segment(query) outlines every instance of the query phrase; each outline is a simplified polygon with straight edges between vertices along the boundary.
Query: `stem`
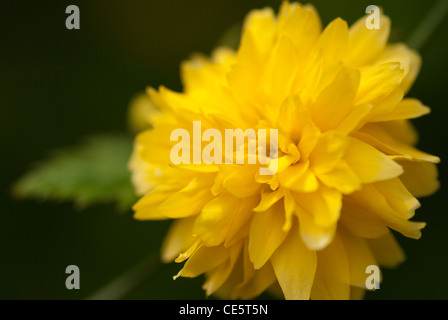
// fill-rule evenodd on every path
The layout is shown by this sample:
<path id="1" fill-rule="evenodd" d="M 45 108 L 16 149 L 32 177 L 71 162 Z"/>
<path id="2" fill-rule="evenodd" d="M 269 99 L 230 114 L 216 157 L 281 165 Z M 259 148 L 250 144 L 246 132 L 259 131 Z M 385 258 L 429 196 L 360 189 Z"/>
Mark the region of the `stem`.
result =
<path id="1" fill-rule="evenodd" d="M 151 274 L 157 270 L 162 265 L 158 253 L 153 253 L 139 264 L 113 280 L 105 286 L 86 298 L 88 300 L 116 300 L 122 298 L 132 290 Z"/>
<path id="2" fill-rule="evenodd" d="M 442 21 L 448 11 L 448 0 L 439 0 L 429 11 L 424 18 L 419 24 L 409 38 L 407 42 L 409 46 L 417 50 L 421 49 L 423 46 L 429 39 Z"/>

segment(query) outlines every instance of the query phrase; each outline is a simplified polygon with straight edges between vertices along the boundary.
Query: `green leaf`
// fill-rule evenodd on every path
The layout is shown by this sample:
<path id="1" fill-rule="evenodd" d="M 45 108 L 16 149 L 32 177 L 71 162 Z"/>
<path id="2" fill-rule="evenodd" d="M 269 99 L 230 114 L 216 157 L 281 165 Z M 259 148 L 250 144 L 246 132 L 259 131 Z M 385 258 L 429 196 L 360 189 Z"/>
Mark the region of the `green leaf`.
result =
<path id="1" fill-rule="evenodd" d="M 78 146 L 57 151 L 50 157 L 36 166 L 22 177 L 13 187 L 13 195 L 22 198 L 30 198 L 46 200 L 67 201 L 74 201 L 77 206 L 84 207 L 94 204 L 103 203 L 116 203 L 118 208 L 122 210 L 129 209 L 136 199 L 127 165 L 132 149 L 133 144 L 131 138 L 123 135 L 100 135 L 90 137 Z"/>

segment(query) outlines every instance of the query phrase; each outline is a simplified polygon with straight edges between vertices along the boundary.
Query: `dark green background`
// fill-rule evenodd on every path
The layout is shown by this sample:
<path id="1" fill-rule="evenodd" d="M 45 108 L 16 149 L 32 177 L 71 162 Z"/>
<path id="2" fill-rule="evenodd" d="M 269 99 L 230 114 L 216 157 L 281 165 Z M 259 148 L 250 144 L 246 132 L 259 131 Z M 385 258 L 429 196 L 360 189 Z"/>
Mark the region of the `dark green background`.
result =
<path id="1" fill-rule="evenodd" d="M 0 1 L 0 121 L 1 161 L 0 218 L 0 299 L 80 299 L 88 296 L 117 276 L 130 268 L 158 249 L 168 226 L 167 222 L 134 222 L 131 213 L 119 214 L 110 206 L 96 206 L 83 211 L 77 210 L 69 203 L 54 204 L 14 200 L 10 195 L 11 186 L 32 164 L 48 155 L 50 150 L 72 145 L 87 135 L 106 132 L 126 132 L 126 106 L 132 95 L 149 85 L 156 86 L 162 84 L 180 91 L 179 63 L 193 52 L 209 53 L 225 30 L 241 20 L 250 9 L 270 5 L 277 9 L 282 1 L 214 0 L 113 1 L 101 0 L 79 1 Z M 398 269 L 385 271 L 381 289 L 366 296 L 370 299 L 448 299 L 447 254 L 447 190 L 443 184 L 448 172 L 445 165 L 448 111 L 446 100 L 448 61 L 447 46 L 448 18 L 446 18 L 421 50 L 423 65 L 420 75 L 409 95 L 417 97 L 432 108 L 432 114 L 414 122 L 421 135 L 420 148 L 443 158 L 439 167 L 443 188 L 435 195 L 422 201 L 423 207 L 417 211 L 417 219 L 428 223 L 419 242 L 398 236 L 409 258 Z M 405 41 L 435 1 L 327 1 L 309 1 L 316 6 L 325 25 L 339 15 L 351 24 L 363 14 L 368 4 L 381 5 L 392 20 L 392 41 Z M 171 280 L 181 265 L 170 264 L 161 268 L 124 298 L 141 299 L 200 299 L 206 297 L 201 289 L 202 278 Z M 71 264 L 79 265 L 81 272 L 81 289 L 69 291 L 65 287 L 65 268 Z M 72 3 L 78 5 L 81 13 L 81 30 L 67 30 L 65 26 L 65 8 Z"/>

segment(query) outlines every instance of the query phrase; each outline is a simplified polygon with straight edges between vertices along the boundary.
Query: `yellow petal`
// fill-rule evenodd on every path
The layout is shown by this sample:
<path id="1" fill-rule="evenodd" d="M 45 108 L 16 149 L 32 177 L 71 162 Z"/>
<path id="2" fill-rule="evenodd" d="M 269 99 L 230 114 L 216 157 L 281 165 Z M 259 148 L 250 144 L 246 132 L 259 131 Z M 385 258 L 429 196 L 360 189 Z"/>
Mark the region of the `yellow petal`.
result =
<path id="1" fill-rule="evenodd" d="M 156 172 L 160 172 L 160 168 L 147 162 L 142 159 L 141 154 L 143 147 L 137 143 L 134 143 L 134 149 L 132 153 L 131 158 L 128 164 L 128 168 L 132 173 L 132 181 L 135 191 L 139 195 L 143 195 L 151 190 L 155 186 L 154 179 Z"/>
<path id="2" fill-rule="evenodd" d="M 405 255 L 403 251 L 400 246 L 391 232 L 389 232 L 381 237 L 373 239 L 369 239 L 367 242 L 371 250 L 379 264 L 386 267 L 395 267 L 401 263 L 405 260 Z"/>
<path id="3" fill-rule="evenodd" d="M 285 99 L 286 98 L 291 95 L 296 88 L 293 88 L 293 84 L 296 74 L 296 72 L 300 65 L 300 59 L 297 49 L 292 42 L 290 38 L 286 37 L 281 37 L 273 48 L 269 59 L 266 63 L 265 72 L 264 72 L 262 81 L 264 94 L 268 97 L 270 104 L 274 106 L 280 106 Z"/>
<path id="4" fill-rule="evenodd" d="M 215 173 L 219 172 L 219 168 L 217 165 L 201 163 L 199 164 L 182 164 L 182 163 L 178 165 L 171 164 L 170 166 L 173 168 L 178 168 L 184 170 L 189 170 L 194 172 L 211 173 Z"/>
<path id="5" fill-rule="evenodd" d="M 418 133 L 413 124 L 410 120 L 402 119 L 404 120 L 399 120 L 383 122 L 371 123 L 364 126 L 360 131 L 365 132 L 374 136 L 378 134 L 381 139 L 385 139 L 387 143 L 392 139 L 401 144 L 410 145 L 415 146 L 418 142 Z"/>
<path id="6" fill-rule="evenodd" d="M 324 63 L 323 56 L 323 49 L 315 49 L 306 60 L 303 59 L 302 63 L 296 72 L 296 76 L 293 84 L 293 88 L 300 88 L 295 92 L 300 98 L 304 105 L 306 105 L 315 100 L 317 96 L 322 90 L 324 88 L 333 80 L 336 72 L 332 66 L 330 66 L 325 70 L 323 64 Z M 337 63 L 338 68 L 335 69 L 339 70 L 341 66 L 340 63 Z M 328 73 L 331 73 L 331 77 L 328 77 Z M 322 81 L 322 79 L 327 79 L 327 81 Z M 328 70 L 332 71 L 334 72 L 328 72 Z"/>
<path id="7" fill-rule="evenodd" d="M 278 177 L 280 185 L 291 190 L 303 192 L 312 192 L 316 190 L 319 186 L 318 181 L 315 175 L 309 168 L 309 162 L 307 161 L 302 163 L 296 164 L 289 167 L 283 171 L 278 173 Z"/>
<path id="8" fill-rule="evenodd" d="M 393 112 L 386 116 L 382 117 L 382 121 L 387 121 L 403 119 L 408 119 L 417 118 L 430 112 L 430 109 L 422 104 L 419 100 L 411 98 L 407 98 L 402 100 L 397 106 Z"/>
<path id="9" fill-rule="evenodd" d="M 244 260 L 242 256 L 245 253 L 241 253 L 238 257 L 230 273 L 227 278 L 221 286 L 213 293 L 217 298 L 227 300 L 231 299 L 234 290 L 236 286 L 240 284 L 243 278 L 244 274 L 243 268 L 244 268 Z M 230 263 L 226 263 L 227 265 Z"/>
<path id="10" fill-rule="evenodd" d="M 170 138 L 171 132 L 177 127 L 171 127 L 165 126 L 159 127 L 144 131 L 136 137 L 137 142 L 141 147 L 140 154 L 140 158 L 145 161 L 153 164 L 157 164 L 165 166 L 171 162 L 170 157 L 170 151 L 173 144 L 170 142 Z M 153 150 L 158 150 L 158 152 L 153 152 Z"/>
<path id="11" fill-rule="evenodd" d="M 323 64 L 324 68 L 342 59 L 346 53 L 349 37 L 349 30 L 346 21 L 340 18 L 336 18 L 325 28 L 319 37 L 315 49 L 322 50 L 323 58 Z"/>
<path id="12" fill-rule="evenodd" d="M 138 220 L 163 220 L 168 218 L 157 209 L 158 206 L 166 200 L 166 199 L 172 195 L 172 191 L 164 191 L 156 189 L 150 192 L 142 198 L 135 204 L 134 203 L 133 209 L 135 213 L 134 218 Z"/>
<path id="13" fill-rule="evenodd" d="M 256 270 L 254 276 L 248 282 L 243 285 L 236 288 L 234 295 L 235 298 L 246 299 L 252 299 L 256 297 L 262 293 L 272 285 L 276 279 L 275 274 L 272 267 L 270 263 L 266 263 L 260 270 Z"/>
<path id="14" fill-rule="evenodd" d="M 408 217 L 414 213 L 409 211 L 412 209 L 415 204 L 414 200 L 408 202 L 409 207 L 404 210 L 397 211 L 398 207 L 393 208 L 392 197 L 408 198 L 407 194 L 401 194 L 402 188 L 398 189 L 393 195 L 387 194 L 382 194 L 377 188 L 376 184 L 367 184 L 369 185 L 364 185 L 362 189 L 351 194 L 347 197 L 381 220 L 387 226 L 399 232 L 408 237 L 416 239 L 421 238 L 421 229 L 425 227 L 425 223 L 409 221 Z M 389 187 L 387 190 L 391 190 Z"/>
<path id="15" fill-rule="evenodd" d="M 335 129 L 346 116 L 349 112 L 352 106 L 359 84 L 359 71 L 345 67 L 343 67 L 329 85 L 321 91 L 315 102 L 309 107 L 310 114 L 315 124 L 323 131 Z"/>
<path id="16" fill-rule="evenodd" d="M 296 226 L 293 225 L 288 236 L 280 247 L 274 253 L 271 258 L 272 265 L 277 278 L 286 299 L 291 300 L 304 300 L 309 299 L 316 271 L 317 263 L 316 252 L 308 249 L 302 241 L 300 237 Z"/>
<path id="17" fill-rule="evenodd" d="M 296 161 L 297 157 L 289 154 L 284 156 L 283 156 L 269 160 L 269 165 L 273 168 L 277 168 L 277 173 L 279 173 L 283 171 Z M 257 178 L 257 182 L 264 183 L 266 182 L 261 180 L 260 179 L 260 182 Z M 289 145 L 293 146 L 293 143 Z M 259 170 L 257 173 L 258 174 Z"/>
<path id="18" fill-rule="evenodd" d="M 416 197 L 423 197 L 428 196 L 432 194 L 439 189 L 440 183 L 438 180 L 438 173 L 437 168 L 435 164 L 426 162 L 416 161 L 399 160 L 398 162 L 404 169 L 404 174 L 400 176 L 400 179 L 409 191 Z"/>
<path id="19" fill-rule="evenodd" d="M 332 241 L 335 234 L 337 225 L 335 223 L 329 226 L 323 227 L 319 225 L 314 221 L 314 217 L 308 212 L 302 209 L 300 206 L 296 205 L 295 210 L 299 220 L 299 229 L 301 238 L 304 243 L 308 249 L 313 250 L 321 250 L 324 248 Z"/>
<path id="20" fill-rule="evenodd" d="M 193 244 L 185 251 L 180 253 L 178 257 L 175 260 L 176 263 L 178 263 L 182 262 L 186 260 L 200 248 L 204 245 L 203 244 L 199 239 L 197 240 L 196 240 L 194 244 Z M 178 275 L 173 278 L 175 279 L 181 275 L 179 273 Z"/>
<path id="21" fill-rule="evenodd" d="M 199 214 L 203 207 L 213 196 L 209 190 L 211 185 L 195 178 L 185 187 L 179 191 L 169 196 L 158 208 L 159 213 L 169 218 L 182 218 L 194 215 Z"/>
<path id="22" fill-rule="evenodd" d="M 181 93 L 175 92 L 163 86 L 161 86 L 158 91 L 158 95 L 165 105 L 168 108 L 176 113 L 187 112 L 189 111 L 194 112 L 199 112 L 200 110 L 199 105 L 187 95 Z M 155 95 L 151 95 L 152 98 Z"/>
<path id="23" fill-rule="evenodd" d="M 328 173 L 322 173 L 317 175 L 319 180 L 327 186 L 327 187 L 336 189 L 343 194 L 349 194 L 361 188 L 361 184 L 359 179 L 355 173 L 350 168 L 345 162 L 341 162 Z"/>
<path id="24" fill-rule="evenodd" d="M 250 13 L 245 21 L 240 46 L 238 50 L 236 63 L 232 68 L 228 75 L 228 82 L 234 93 L 244 101 L 254 101 L 254 96 L 259 98 L 260 90 L 260 77 L 262 70 L 259 66 L 264 64 L 268 54 L 272 47 L 275 35 L 276 28 L 274 14 L 272 9 L 268 8 L 262 10 L 255 10 Z"/>
<path id="25" fill-rule="evenodd" d="M 199 91 L 203 94 L 210 94 L 215 93 L 219 86 L 225 84 L 227 80 L 226 75 L 235 61 L 235 52 L 228 48 L 219 48 L 213 51 L 213 60 L 211 61 L 205 56 L 197 54 L 187 61 L 184 61 L 181 65 L 181 75 L 184 91 L 189 94 L 195 93 Z"/>
<path id="26" fill-rule="evenodd" d="M 340 123 L 336 128 L 336 130 L 346 135 L 352 131 L 358 129 L 363 123 L 362 121 L 368 116 L 372 109 L 372 105 L 366 104 L 356 106 L 352 107 L 346 116 Z"/>
<path id="27" fill-rule="evenodd" d="M 284 240 L 288 234 L 281 229 L 285 221 L 285 218 L 282 206 L 276 205 L 264 212 L 258 212 L 254 214 L 251 223 L 249 237 L 249 257 L 253 264 L 255 269 L 259 269 L 268 261 L 272 254 Z"/>
<path id="28" fill-rule="evenodd" d="M 210 247 L 202 246 L 195 251 L 189 258 L 186 262 L 181 270 L 176 277 L 182 276 L 183 277 L 195 277 L 211 270 L 223 263 L 228 259 L 228 254 L 227 249 L 222 246 Z"/>
<path id="29" fill-rule="evenodd" d="M 388 229 L 385 225 L 380 219 L 360 205 L 348 199 L 344 199 L 342 207 L 341 217 L 340 221 L 343 226 L 351 233 L 356 236 L 363 238 L 376 238 L 384 235 L 388 233 Z"/>
<path id="30" fill-rule="evenodd" d="M 362 71 L 359 85 L 359 89 L 356 95 L 355 105 L 364 104 L 370 104 L 374 105 L 378 103 L 383 99 L 393 93 L 396 88 L 399 87 L 404 76 L 404 72 L 401 68 L 400 63 L 396 62 L 388 62 L 376 66 L 372 68 L 368 68 Z"/>
<path id="31" fill-rule="evenodd" d="M 160 110 L 150 98 L 146 93 L 141 93 L 132 98 L 128 110 L 127 118 L 128 126 L 133 133 L 137 133 L 149 128 L 152 126 L 152 117 L 156 114 L 160 112 Z"/>
<path id="32" fill-rule="evenodd" d="M 313 172 L 318 175 L 321 173 L 327 173 L 331 171 L 339 164 L 345 153 L 348 145 L 348 140 L 343 135 L 336 131 L 329 131 L 321 135 L 318 141 L 309 158 Z"/>
<path id="33" fill-rule="evenodd" d="M 242 244 L 240 243 L 239 245 L 235 245 L 229 248 L 228 251 L 229 252 L 227 261 L 219 266 L 214 270 L 207 274 L 207 279 L 204 283 L 202 287 L 206 292 L 207 296 L 208 296 L 215 292 L 225 283 L 232 271 L 240 255 Z"/>
<path id="34" fill-rule="evenodd" d="M 350 297 L 350 275 L 348 262 L 344 247 L 339 237 L 335 237 L 335 239 L 323 250 L 317 252 L 317 270 L 311 294 L 311 299 L 316 300 L 348 300 Z"/>
<path id="35" fill-rule="evenodd" d="M 350 28 L 350 35 L 348 47 L 344 61 L 348 66 L 359 67 L 369 63 L 376 59 L 383 51 L 386 45 L 389 36 L 390 28 L 390 20 L 387 16 L 381 15 L 380 18 L 380 29 L 368 29 L 366 26 L 366 17 L 363 17 L 356 21 Z"/>
<path id="36" fill-rule="evenodd" d="M 345 155 L 345 159 L 350 169 L 354 171 L 362 183 L 369 183 L 381 180 L 389 179 L 398 176 L 404 172 L 401 166 L 381 152 L 367 144 L 357 139 L 351 139 Z"/>
<path id="37" fill-rule="evenodd" d="M 342 195 L 337 191 L 324 186 L 325 185 L 320 185 L 318 190 L 316 192 L 308 193 L 303 193 L 297 192 L 293 193 L 296 200 L 296 204 L 306 211 L 317 225 L 324 227 L 331 227 L 338 221 L 342 204 Z"/>
<path id="38" fill-rule="evenodd" d="M 255 194 L 259 194 L 262 185 L 256 182 L 255 179 L 256 174 L 259 170 L 258 166 L 254 165 L 232 165 L 228 164 L 220 169 L 223 174 L 223 187 L 230 193 L 239 198 L 245 198 L 253 196 Z"/>
<path id="39" fill-rule="evenodd" d="M 404 78 L 401 84 L 403 90 L 405 94 L 408 92 L 419 72 L 421 64 L 421 60 L 419 54 L 415 51 L 408 48 L 403 44 L 395 44 L 393 45 L 388 45 L 381 55 L 377 59 L 376 63 L 392 62 L 400 62 L 401 67 L 404 71 Z"/>
<path id="40" fill-rule="evenodd" d="M 404 159 L 411 160 L 421 160 L 436 163 L 440 162 L 440 158 L 421 151 L 408 144 L 412 142 L 415 142 L 416 138 L 410 134 L 413 133 L 403 124 L 408 124 L 408 121 L 390 121 L 390 122 L 371 124 L 368 125 L 358 132 L 354 133 L 353 136 L 369 144 L 394 158 L 396 160 Z"/>
<path id="41" fill-rule="evenodd" d="M 311 119 L 310 119 L 307 111 L 303 105 L 299 97 L 295 96 L 294 98 L 287 98 L 284 102 L 280 107 L 277 124 L 279 129 L 289 137 L 295 142 L 299 141 L 303 128 L 311 123 Z"/>
<path id="42" fill-rule="evenodd" d="M 396 108 L 403 98 L 404 94 L 401 87 L 397 87 L 389 93 L 386 92 L 384 96 L 377 96 L 379 98 L 369 104 L 373 107 L 367 116 L 363 119 L 358 127 L 359 130 L 364 124 L 371 122 L 380 122 L 385 121 L 390 114 L 393 113 Z"/>
<path id="43" fill-rule="evenodd" d="M 255 50 L 260 54 L 264 54 L 271 49 L 272 43 L 274 37 L 276 25 L 275 24 L 275 16 L 272 8 L 267 7 L 260 10 L 253 10 L 249 13 L 245 19 L 243 27 L 243 38 L 242 43 L 238 51 L 238 59 L 243 58 L 240 56 L 247 53 L 243 50 Z M 250 33 L 255 41 L 255 47 L 253 48 L 246 47 L 246 45 L 244 42 L 244 36 Z M 254 57 L 251 53 L 244 57 L 249 60 Z"/>
<path id="44" fill-rule="evenodd" d="M 231 298 L 234 299 L 251 299 L 259 295 L 274 283 L 276 279 L 275 274 L 273 271 L 272 266 L 269 262 L 264 265 L 261 269 L 255 270 L 251 261 L 250 261 L 247 247 L 245 244 L 244 249 L 243 258 L 244 278 L 242 282 L 236 286 L 232 293 Z"/>
<path id="45" fill-rule="evenodd" d="M 255 212 L 260 212 L 265 211 L 269 209 L 282 198 L 285 196 L 286 192 L 287 191 L 283 188 L 278 188 L 278 189 L 274 191 L 268 190 L 261 193 L 261 200 L 259 204 L 254 209 Z"/>
<path id="46" fill-rule="evenodd" d="M 248 199 L 239 199 L 228 193 L 223 193 L 212 200 L 205 205 L 196 220 L 194 228 L 194 233 L 197 234 L 204 243 L 209 246 L 215 246 L 220 244 L 226 240 L 230 231 L 234 234 L 248 221 L 252 214 L 252 210 L 253 206 L 247 206 Z M 237 224 L 234 225 L 234 219 L 239 219 Z"/>
<path id="47" fill-rule="evenodd" d="M 298 149 L 300 150 L 301 160 L 306 161 L 314 148 L 321 134 L 320 130 L 313 124 L 309 124 L 304 127 L 302 131 L 302 135 L 298 145 Z"/>
<path id="48" fill-rule="evenodd" d="M 289 3 L 285 1 L 282 5 L 278 17 L 278 34 L 281 36 L 286 36 L 292 39 L 293 43 L 300 51 L 301 59 L 305 58 L 311 50 L 319 37 L 321 30 L 321 22 L 319 16 L 314 8 L 309 5 L 304 7 L 296 3 Z"/>
<path id="49" fill-rule="evenodd" d="M 419 201 L 410 193 L 399 179 L 389 179 L 391 180 L 381 181 L 374 184 L 375 188 L 383 195 L 387 195 L 386 199 L 389 206 L 395 211 L 400 214 L 403 218 L 408 219 L 413 217 L 416 209 L 420 207 Z"/>
<path id="50" fill-rule="evenodd" d="M 248 238 L 250 226 L 250 220 L 253 215 L 253 209 L 259 201 L 258 195 L 253 197 L 247 198 L 242 200 L 239 207 L 235 208 L 233 215 L 233 219 L 230 226 L 226 241 L 224 244 L 227 248 L 236 244 L 235 243 L 244 238 Z"/>
<path id="51" fill-rule="evenodd" d="M 370 265 L 377 265 L 377 262 L 374 257 L 366 241 L 362 238 L 356 237 L 344 230 L 340 229 L 338 233 L 341 237 L 346 254 L 349 266 L 350 278 L 350 284 L 357 287 L 365 289 L 366 288 L 365 283 L 367 276 L 366 272 L 366 268 Z"/>
<path id="52" fill-rule="evenodd" d="M 189 217 L 191 218 L 180 219 L 173 221 L 167 234 L 162 245 L 161 252 L 161 256 L 163 261 L 167 263 L 173 260 L 182 252 L 183 252 L 193 245 L 196 239 L 193 235 L 193 228 L 195 217 Z"/>
<path id="53" fill-rule="evenodd" d="M 290 229 L 292 225 L 293 221 L 293 214 L 296 208 L 295 200 L 291 192 L 287 191 L 283 201 L 285 214 L 285 222 L 282 228 L 283 232 L 288 232 Z"/>

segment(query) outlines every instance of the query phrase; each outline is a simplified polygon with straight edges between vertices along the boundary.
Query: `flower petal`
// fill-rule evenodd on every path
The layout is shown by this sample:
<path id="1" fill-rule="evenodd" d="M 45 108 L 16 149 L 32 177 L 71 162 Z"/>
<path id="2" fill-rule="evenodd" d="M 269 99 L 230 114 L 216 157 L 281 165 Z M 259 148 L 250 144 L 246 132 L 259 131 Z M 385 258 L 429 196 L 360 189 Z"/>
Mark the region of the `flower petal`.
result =
<path id="1" fill-rule="evenodd" d="M 336 131 L 329 131 L 322 134 L 319 139 L 312 152 L 309 158 L 313 172 L 318 175 L 321 173 L 327 173 L 333 170 L 341 161 L 346 151 L 348 144 L 348 140 L 343 135 Z"/>
<path id="2" fill-rule="evenodd" d="M 362 183 L 369 183 L 381 180 L 389 179 L 398 176 L 403 173 L 402 167 L 394 161 L 382 153 L 371 146 L 357 139 L 351 139 L 345 155 L 345 159 L 350 169 L 354 171 Z"/>
<path id="3" fill-rule="evenodd" d="M 276 28 L 274 14 L 272 9 L 268 8 L 263 10 L 254 10 L 248 15 L 245 21 L 240 46 L 237 53 L 237 59 L 231 70 L 228 74 L 228 81 L 233 93 L 246 102 L 254 100 L 254 94 L 259 103 L 263 97 L 260 97 L 260 77 L 262 70 L 259 66 L 264 64 L 268 54 L 273 44 Z"/>
<path id="4" fill-rule="evenodd" d="M 396 190 L 393 195 L 385 194 L 381 193 L 377 184 L 369 184 L 364 186 L 360 191 L 357 191 L 346 197 L 358 204 L 385 223 L 385 225 L 399 232 L 408 237 L 416 239 L 421 237 L 421 230 L 427 224 L 420 222 L 408 221 L 409 217 L 413 215 L 413 209 L 415 209 L 415 200 L 408 201 L 408 206 L 398 211 L 396 210 L 400 208 L 392 203 L 390 197 L 406 198 L 410 197 L 406 194 L 401 194 L 403 188 Z M 384 190 L 392 190 L 388 188 Z"/>
<path id="5" fill-rule="evenodd" d="M 195 243 L 196 239 L 193 235 L 193 228 L 195 217 L 189 217 L 191 218 L 180 219 L 173 221 L 167 234 L 162 245 L 161 252 L 162 261 L 167 263 L 173 260 L 178 257 L 180 253 L 185 251 Z"/>
<path id="6" fill-rule="evenodd" d="M 242 247 L 242 243 L 233 246 L 228 249 L 228 257 L 227 261 L 219 266 L 214 270 L 207 274 L 207 279 L 202 287 L 206 292 L 207 296 L 208 296 L 217 291 L 226 281 L 229 277 L 240 255 Z"/>
<path id="7" fill-rule="evenodd" d="M 172 195 L 173 191 L 164 191 L 156 189 L 147 194 L 136 202 L 133 207 L 134 212 L 134 218 L 138 220 L 163 220 L 168 218 L 160 212 L 157 208 L 160 204 L 164 202 L 168 197 Z"/>
<path id="8" fill-rule="evenodd" d="M 378 58 L 377 63 L 392 62 L 400 62 L 401 67 L 404 71 L 404 78 L 401 84 L 403 90 L 405 94 L 407 93 L 415 80 L 420 69 L 421 64 L 421 60 L 419 54 L 415 51 L 407 47 L 403 44 L 399 43 L 399 44 L 388 45 L 381 55 Z"/>
<path id="9" fill-rule="evenodd" d="M 349 37 L 349 31 L 348 27 L 347 22 L 340 18 L 336 18 L 326 27 L 320 35 L 315 47 L 318 51 L 322 50 L 323 58 L 323 67 L 324 69 L 329 66 L 342 59 L 346 53 Z"/>
<path id="10" fill-rule="evenodd" d="M 285 196 L 286 192 L 287 191 L 283 188 L 277 188 L 279 189 L 273 191 L 269 190 L 261 193 L 261 200 L 259 204 L 254 209 L 255 212 L 260 212 L 265 211 L 269 209 L 276 203 Z"/>
<path id="11" fill-rule="evenodd" d="M 319 185 L 318 181 L 315 175 L 309 168 L 309 162 L 307 162 L 296 164 L 289 167 L 283 171 L 278 173 L 278 178 L 281 186 L 289 189 L 294 191 L 307 192 L 311 192 L 316 191 Z"/>
<path id="12" fill-rule="evenodd" d="M 418 161 L 399 160 L 397 161 L 404 169 L 404 174 L 400 176 L 400 179 L 409 191 L 416 197 L 423 197 L 428 196 L 432 194 L 439 189 L 440 183 L 438 180 L 438 173 L 437 168 L 435 164 L 426 162 Z"/>
<path id="13" fill-rule="evenodd" d="M 383 121 L 387 121 L 404 119 L 408 119 L 417 118 L 430 112 L 430 109 L 422 104 L 419 100 L 411 98 L 406 98 L 401 101 L 394 110 L 390 114 L 385 116 L 380 119 Z"/>
<path id="14" fill-rule="evenodd" d="M 333 188 L 337 190 L 343 194 L 349 194 L 361 188 L 361 184 L 359 179 L 355 173 L 350 168 L 345 162 L 340 162 L 331 172 L 318 174 L 318 179 L 328 187 Z"/>
<path id="15" fill-rule="evenodd" d="M 255 270 L 251 261 L 250 261 L 247 247 L 245 245 L 244 250 L 243 258 L 244 278 L 242 282 L 236 286 L 232 293 L 231 299 L 236 299 L 238 298 L 243 299 L 250 299 L 256 297 L 264 291 L 273 284 L 276 280 L 275 274 L 272 267 L 271 263 L 266 263 L 260 270 Z"/>
<path id="16" fill-rule="evenodd" d="M 223 193 L 212 200 L 205 205 L 196 220 L 194 228 L 194 233 L 197 234 L 204 243 L 209 246 L 216 246 L 227 240 L 231 240 L 230 238 L 238 233 L 238 232 L 250 218 L 252 215 L 252 209 L 256 201 L 250 199 L 239 199 L 228 193 Z"/>
<path id="17" fill-rule="evenodd" d="M 176 277 L 182 276 L 183 277 L 196 277 L 206 272 L 210 271 L 227 260 L 228 258 L 228 250 L 222 246 L 211 247 L 201 246 L 190 256 L 184 265 L 182 269 L 177 275 Z"/>
<path id="18" fill-rule="evenodd" d="M 319 225 L 314 221 L 314 217 L 309 213 L 304 210 L 299 206 L 296 206 L 296 213 L 299 219 L 299 229 L 301 238 L 309 250 L 320 250 L 326 247 L 332 241 L 335 234 L 337 225 L 333 224 L 327 227 L 323 227 Z"/>
<path id="19" fill-rule="evenodd" d="M 210 191 L 211 185 L 203 182 L 195 177 L 188 185 L 179 191 L 174 193 L 167 198 L 164 202 L 159 205 L 158 210 L 160 214 L 170 218 L 182 218 L 192 216 L 200 213 L 203 207 L 213 196 Z"/>
<path id="20" fill-rule="evenodd" d="M 350 276 L 346 253 L 342 243 L 338 236 L 323 250 L 317 252 L 317 270 L 311 294 L 311 299 L 318 300 L 348 300 L 350 297 Z"/>
<path id="21" fill-rule="evenodd" d="M 245 198 L 253 196 L 255 194 L 259 194 L 262 186 L 261 184 L 255 182 L 255 175 L 259 170 L 258 166 L 254 165 L 235 165 L 227 164 L 226 166 L 222 166 L 220 169 L 223 176 L 223 187 L 230 193 L 236 197 L 241 198 Z"/>
<path id="22" fill-rule="evenodd" d="M 323 227 L 331 227 L 338 221 L 342 204 L 342 195 L 336 190 L 320 185 L 318 190 L 314 192 L 308 193 L 294 192 L 293 194 L 295 198 L 297 206 L 298 206 L 307 212 L 316 224 Z"/>
<path id="23" fill-rule="evenodd" d="M 410 130 L 402 128 L 404 124 L 409 122 L 397 121 L 390 121 L 390 122 L 371 124 L 364 127 L 360 131 L 353 134 L 354 137 L 365 142 L 387 154 L 394 158 L 396 160 L 404 159 L 411 160 L 420 160 L 435 163 L 439 163 L 440 159 L 437 157 L 421 151 L 409 145 L 410 141 L 414 142 L 416 138 L 409 135 L 404 135 Z"/>
<path id="24" fill-rule="evenodd" d="M 376 238 L 384 235 L 388 233 L 388 229 L 383 221 L 367 210 L 362 206 L 354 202 L 349 199 L 344 199 L 343 202 L 340 223 L 352 234 L 361 238 Z"/>
<path id="25" fill-rule="evenodd" d="M 304 59 L 310 52 L 317 40 L 321 31 L 321 22 L 319 16 L 313 6 L 302 6 L 297 3 L 289 3 L 285 1 L 282 5 L 278 17 L 278 34 L 280 35 L 289 37 L 300 51 L 301 58 Z"/>
<path id="26" fill-rule="evenodd" d="M 390 31 L 390 20 L 387 16 L 381 15 L 380 18 L 380 29 L 368 29 L 366 26 L 366 17 L 363 17 L 357 20 L 350 28 L 350 35 L 348 47 L 344 61 L 348 66 L 359 67 L 368 64 L 377 58 L 383 51 L 386 45 Z"/>
<path id="27" fill-rule="evenodd" d="M 345 67 L 343 67 L 337 74 L 333 81 L 328 86 L 322 90 L 314 103 L 309 108 L 310 114 L 315 124 L 323 131 L 335 129 L 346 116 L 349 112 L 352 106 L 359 84 L 359 71 Z"/>
<path id="28" fill-rule="evenodd" d="M 352 131 L 358 129 L 363 123 L 362 121 L 368 116 L 372 109 L 372 105 L 366 104 L 361 104 L 363 105 L 353 106 L 349 111 L 346 116 L 339 124 L 336 128 L 336 130 L 346 135 Z"/>
<path id="29" fill-rule="evenodd" d="M 393 93 L 396 88 L 399 87 L 404 76 L 404 72 L 399 62 L 387 62 L 362 71 L 358 90 L 354 104 L 356 105 L 365 104 L 370 104 L 374 105 L 373 113 L 375 109 L 375 105 L 383 99 Z"/>
<path id="30" fill-rule="evenodd" d="M 370 265 L 377 265 L 377 262 L 374 257 L 366 241 L 362 238 L 356 237 L 348 232 L 341 229 L 337 231 L 341 238 L 344 247 L 347 259 L 349 265 L 350 279 L 350 284 L 357 287 L 361 288 L 366 289 L 365 282 L 367 277 L 365 271 L 366 273 L 366 268 Z"/>
<path id="31" fill-rule="evenodd" d="M 401 263 L 405 260 L 405 255 L 403 251 L 400 246 L 391 232 L 389 232 L 384 235 L 378 238 L 366 240 L 371 250 L 379 264 L 386 267 L 395 267 Z"/>
<path id="32" fill-rule="evenodd" d="M 309 299 L 317 267 L 317 261 L 316 252 L 308 249 L 302 241 L 297 230 L 297 225 L 293 225 L 288 236 L 282 244 L 274 253 L 271 258 L 272 265 L 277 278 L 286 299 L 291 300 L 304 300 Z"/>
<path id="33" fill-rule="evenodd" d="M 258 212 L 254 214 L 251 223 L 249 235 L 249 257 L 253 264 L 255 269 L 259 269 L 268 261 L 272 254 L 284 240 L 288 233 L 283 231 L 282 227 L 285 221 L 285 216 L 283 212 L 283 207 L 279 205 L 275 205 L 265 212 Z"/>
<path id="34" fill-rule="evenodd" d="M 270 104 L 274 106 L 280 106 L 285 99 L 293 93 L 293 90 L 296 90 L 293 85 L 297 70 L 299 68 L 301 60 L 296 47 L 289 37 L 281 37 L 273 48 L 269 59 L 266 63 L 262 81 L 261 82 L 263 86 L 263 92 L 266 96 Z M 286 60 L 289 63 L 285 63 Z"/>

